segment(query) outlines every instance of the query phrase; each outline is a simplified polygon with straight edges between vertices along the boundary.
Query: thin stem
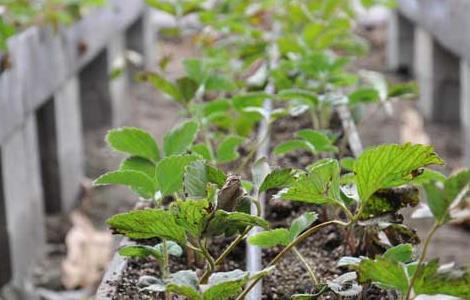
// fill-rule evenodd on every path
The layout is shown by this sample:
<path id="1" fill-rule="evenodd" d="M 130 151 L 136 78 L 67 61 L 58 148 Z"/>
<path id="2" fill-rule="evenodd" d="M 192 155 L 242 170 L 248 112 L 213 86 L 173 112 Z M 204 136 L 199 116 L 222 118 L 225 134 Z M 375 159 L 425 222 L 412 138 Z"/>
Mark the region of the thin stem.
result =
<path id="1" fill-rule="evenodd" d="M 319 282 L 313 270 L 306 260 L 305 258 L 296 247 L 292 247 L 293 251 L 304 265 L 311 278 L 315 285 L 316 287 L 319 283 Z"/>
<path id="2" fill-rule="evenodd" d="M 163 240 L 162 242 L 163 246 L 162 255 L 162 268 L 161 266 L 162 276 L 165 280 L 166 279 L 168 278 L 170 273 L 169 268 L 169 257 L 166 240 Z M 171 300 L 171 293 L 167 291 L 166 293 L 165 291 L 165 300 Z"/>
<path id="3" fill-rule="evenodd" d="M 251 226 L 246 228 L 244 232 L 236 237 L 232 242 L 214 262 L 215 266 L 215 267 L 221 264 L 224 260 L 238 245 L 245 237 L 248 233 L 253 227 Z M 214 270 L 207 269 L 201 278 L 201 282 L 203 282 L 207 281 L 209 276 L 213 273 Z"/>
<path id="4" fill-rule="evenodd" d="M 404 298 L 408 300 L 411 299 L 412 290 L 418 274 L 426 257 L 429 245 L 435 232 L 439 229 L 440 225 L 439 223 L 434 223 L 434 224 L 431 230 L 428 234 L 426 238 L 424 243 L 422 252 L 420 256 L 417 264 L 416 269 L 409 283 L 408 290 L 407 288 L 406 298 Z"/>
<path id="5" fill-rule="evenodd" d="M 200 247 L 202 251 L 202 255 L 205 257 L 208 264 L 208 270 L 209 274 L 211 274 L 215 271 L 216 265 L 216 263 L 214 259 L 210 253 L 207 248 L 207 245 L 201 245 Z M 208 276 L 201 278 L 201 283 L 204 284 L 207 282 L 208 278 Z"/>
<path id="6" fill-rule="evenodd" d="M 316 110 L 315 111 L 312 107 L 310 110 L 310 114 L 312 123 L 313 129 L 316 130 L 320 129 L 320 123 Z"/>
<path id="7" fill-rule="evenodd" d="M 271 127 L 269 126 L 265 135 L 251 147 L 250 152 L 246 155 L 244 160 L 241 163 L 237 169 L 236 172 L 238 174 L 242 171 L 243 171 L 246 166 L 249 162 L 256 154 L 259 147 L 261 147 L 261 145 L 263 145 L 269 136 L 270 135 Z"/>
<path id="8" fill-rule="evenodd" d="M 337 220 L 333 220 L 326 222 L 322 223 L 310 228 L 299 236 L 274 257 L 267 266 L 268 267 L 272 266 L 278 263 L 284 256 L 287 253 L 294 247 L 305 240 L 307 238 L 314 234 L 323 228 L 333 224 L 339 225 L 344 227 L 350 224 Z M 255 286 L 262 277 L 254 279 L 250 284 L 235 300 L 241 300 L 245 298 L 245 297 Z"/>

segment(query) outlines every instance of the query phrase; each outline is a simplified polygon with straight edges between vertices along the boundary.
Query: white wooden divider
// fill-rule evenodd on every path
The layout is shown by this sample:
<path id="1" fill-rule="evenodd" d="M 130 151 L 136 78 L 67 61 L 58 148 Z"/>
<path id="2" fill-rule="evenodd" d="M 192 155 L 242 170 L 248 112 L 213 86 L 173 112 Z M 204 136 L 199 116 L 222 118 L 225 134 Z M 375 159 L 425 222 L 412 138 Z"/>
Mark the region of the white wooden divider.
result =
<path id="1" fill-rule="evenodd" d="M 45 212 L 67 212 L 76 205 L 84 172 L 83 130 L 103 126 L 117 126 L 127 122 L 130 103 L 127 94 L 130 76 L 126 75 L 114 80 L 109 77 L 114 60 L 124 59 L 127 48 L 139 52 L 143 55 L 147 68 L 153 63 L 154 32 L 148 20 L 149 13 L 142 0 L 109 0 L 109 4 L 105 7 L 94 10 L 73 25 L 55 32 L 46 28 L 31 27 L 13 37 L 8 41 L 10 68 L 0 74 L 0 299 L 3 294 L 15 295 L 21 299 L 37 299 L 30 281 L 31 271 L 37 258 L 44 254 L 45 238 Z M 52 184 L 58 184 L 54 191 Z"/>
<path id="2" fill-rule="evenodd" d="M 398 0 L 398 7 L 390 25 L 388 49 L 390 68 L 405 67 L 411 69 L 420 85 L 420 107 L 426 118 L 433 121 L 459 125 L 462 129 L 462 143 L 464 147 L 464 162 L 466 166 L 470 166 L 470 83 L 469 75 L 470 47 L 470 36 L 468 32 L 470 25 L 470 1 L 466 0 Z"/>

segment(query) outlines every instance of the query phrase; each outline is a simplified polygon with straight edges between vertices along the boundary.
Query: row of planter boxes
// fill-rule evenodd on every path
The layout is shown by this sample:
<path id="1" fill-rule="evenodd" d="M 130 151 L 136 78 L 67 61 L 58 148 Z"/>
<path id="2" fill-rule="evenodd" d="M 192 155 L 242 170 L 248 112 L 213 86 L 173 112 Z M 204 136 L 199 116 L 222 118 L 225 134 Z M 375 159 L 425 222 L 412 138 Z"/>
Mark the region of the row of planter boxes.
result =
<path id="1" fill-rule="evenodd" d="M 0 72 L 0 293 L 18 293 L 21 299 L 35 299 L 33 287 L 30 280 L 32 269 L 37 258 L 44 254 L 45 236 L 45 213 L 67 212 L 75 205 L 80 191 L 80 183 L 84 175 L 83 135 L 85 130 L 121 125 L 127 122 L 130 103 L 126 95 L 131 76 L 125 74 L 115 79 L 109 77 L 116 61 L 125 59 L 127 50 L 133 50 L 143 55 L 145 67 L 150 67 L 153 59 L 154 31 L 149 21 L 149 15 L 142 0 L 110 0 L 108 6 L 91 11 L 88 15 L 71 26 L 55 32 L 47 28 L 30 27 L 8 40 L 10 68 Z"/>
<path id="2" fill-rule="evenodd" d="M 470 11 L 470 2 L 466 0 L 399 0 L 397 10 L 393 16 L 390 24 L 388 53 L 389 65 L 392 69 L 405 69 L 414 74 L 420 87 L 420 108 L 426 118 L 433 121 L 461 126 L 464 144 L 464 165 L 470 165 L 470 37 L 467 30 L 470 26 L 470 19 L 468 15 Z"/>

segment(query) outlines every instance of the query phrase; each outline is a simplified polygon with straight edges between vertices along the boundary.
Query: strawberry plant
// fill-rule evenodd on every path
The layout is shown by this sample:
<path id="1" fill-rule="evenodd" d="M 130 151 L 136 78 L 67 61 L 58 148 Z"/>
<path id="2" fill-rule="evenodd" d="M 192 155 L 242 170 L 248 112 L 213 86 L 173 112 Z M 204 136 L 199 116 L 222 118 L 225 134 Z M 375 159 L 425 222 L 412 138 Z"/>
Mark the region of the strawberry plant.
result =
<path id="1" fill-rule="evenodd" d="M 364 285 L 372 283 L 384 289 L 392 289 L 405 299 L 424 293 L 468 296 L 468 276 L 466 270 L 440 272 L 437 262 L 425 262 L 427 247 L 435 231 L 451 219 L 451 207 L 468 192 L 468 170 L 448 178 L 426 167 L 444 163 L 431 146 L 407 144 L 401 145 L 383 145 L 368 149 L 357 158 L 345 157 L 341 146 L 347 134 L 335 127 L 332 120 L 339 105 L 352 109 L 372 103 L 385 108 L 389 100 L 415 93 L 414 84 L 390 85 L 381 74 L 366 71 L 352 72 L 349 67 L 351 61 L 364 52 L 366 45 L 353 31 L 355 22 L 351 1 L 339 0 L 315 1 L 275 1 L 221 0 L 208 10 L 200 1 L 149 1 L 155 7 L 179 18 L 191 14 L 197 15 L 203 28 L 193 37 L 201 49 L 202 57 L 184 60 L 184 75 L 176 79 L 166 77 L 164 63 L 158 72 L 143 72 L 138 78 L 151 84 L 181 106 L 185 121 L 166 134 L 161 148 L 149 133 L 137 128 L 112 129 L 105 138 L 112 149 L 126 155 L 118 170 L 109 172 L 95 180 L 95 185 L 119 184 L 127 186 L 150 204 L 148 208 L 115 215 L 107 223 L 114 232 L 128 237 L 135 242 L 118 250 L 121 255 L 131 257 L 151 257 L 159 268 L 156 276 L 142 275 L 138 284 L 141 289 L 164 294 L 167 299 L 177 295 L 191 299 L 242 299 L 291 252 L 304 267 L 313 287 L 304 294 L 291 295 L 293 299 L 313 299 L 333 294 L 339 297 L 353 297 L 364 291 Z M 333 227 L 340 234 L 345 256 L 338 263 L 345 273 L 336 278 L 323 278 L 299 250 L 302 242 L 327 227 Z M 425 189 L 430 211 L 437 221 L 416 261 L 412 245 L 420 243 L 416 233 L 403 222 L 400 209 L 420 204 L 421 189 Z M 226 268 L 224 262 L 245 241 L 252 247 L 279 249 L 260 272 Z M 259 157 L 258 149 L 275 134 L 272 126 L 280 119 L 300 116 L 310 119 L 310 126 L 291 133 L 293 137 L 282 141 L 265 157 Z M 285 226 L 273 225 L 264 216 L 263 198 L 267 195 L 282 203 L 303 203 L 305 209 Z M 287 166 L 271 169 L 269 160 L 273 155 L 282 155 L 301 149 L 310 152 L 311 163 L 307 167 Z M 230 238 L 228 244 L 217 253 L 214 241 L 222 237 Z M 184 260 L 185 269 L 173 272 L 170 267 L 176 261 Z M 449 292 L 451 283 L 459 286 L 456 292 Z M 252 133 L 260 127 L 264 128 L 258 136 Z M 327 211 L 319 217 L 317 209 Z M 363 1 L 366 6 L 377 1 Z M 251 231 L 255 226 L 265 231 Z"/>

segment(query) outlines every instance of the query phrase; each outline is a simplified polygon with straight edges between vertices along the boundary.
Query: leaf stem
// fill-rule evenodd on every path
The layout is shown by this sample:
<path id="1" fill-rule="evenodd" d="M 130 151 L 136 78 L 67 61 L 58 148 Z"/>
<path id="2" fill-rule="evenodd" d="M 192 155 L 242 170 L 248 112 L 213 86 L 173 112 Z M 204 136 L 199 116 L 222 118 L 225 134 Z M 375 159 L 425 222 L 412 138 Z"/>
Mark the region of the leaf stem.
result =
<path id="1" fill-rule="evenodd" d="M 250 152 L 246 155 L 244 159 L 239 166 L 236 171 L 237 174 L 241 173 L 247 165 L 252 158 L 254 157 L 257 152 L 258 148 L 265 143 L 265 142 L 269 136 L 271 131 L 271 127 L 269 125 L 265 135 L 259 140 L 254 143 L 250 150 Z"/>
<path id="2" fill-rule="evenodd" d="M 202 277 L 200 281 L 203 284 L 207 283 L 208 278 L 210 274 L 212 274 L 215 270 L 216 266 L 216 262 L 210 253 L 207 248 L 207 245 L 200 245 L 201 251 L 202 249 L 202 254 L 206 259 L 208 265 L 208 269 L 209 270 L 205 271 L 209 273 L 209 275 L 205 276 Z"/>
<path id="3" fill-rule="evenodd" d="M 304 265 L 311 278 L 315 285 L 316 287 L 319 283 L 319 282 L 312 268 L 308 263 L 305 258 L 296 247 L 292 247 L 293 251 Z"/>
<path id="4" fill-rule="evenodd" d="M 337 220 L 333 220 L 331 221 L 325 222 L 312 227 L 300 235 L 293 241 L 289 244 L 274 257 L 267 266 L 268 267 L 272 266 L 278 263 L 284 256 L 287 253 L 294 247 L 303 241 L 323 228 L 333 224 L 339 225 L 345 227 L 350 224 Z M 244 289 L 242 293 L 235 300 L 240 300 L 244 299 L 246 295 L 250 292 L 250 290 L 254 288 L 261 278 L 257 278 L 250 283 L 248 287 Z"/>
<path id="5" fill-rule="evenodd" d="M 417 274 L 418 274 L 426 257 L 428 249 L 429 246 L 433 236 L 437 230 L 438 229 L 440 228 L 440 224 L 436 222 L 431 229 L 426 238 L 424 243 L 422 252 L 420 256 L 417 264 L 416 269 L 409 283 L 405 299 L 407 300 L 411 299 L 413 287 L 417 278 Z"/>
<path id="6" fill-rule="evenodd" d="M 252 226 L 248 226 L 243 233 L 238 235 L 232 242 L 214 262 L 215 267 L 221 264 L 224 260 L 238 245 L 245 237 L 252 228 Z M 214 270 L 207 269 L 201 278 L 201 282 L 203 282 L 207 281 L 209 276 L 213 273 Z"/>

